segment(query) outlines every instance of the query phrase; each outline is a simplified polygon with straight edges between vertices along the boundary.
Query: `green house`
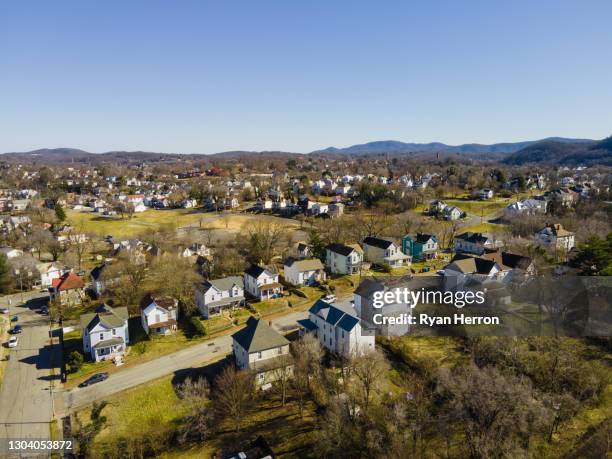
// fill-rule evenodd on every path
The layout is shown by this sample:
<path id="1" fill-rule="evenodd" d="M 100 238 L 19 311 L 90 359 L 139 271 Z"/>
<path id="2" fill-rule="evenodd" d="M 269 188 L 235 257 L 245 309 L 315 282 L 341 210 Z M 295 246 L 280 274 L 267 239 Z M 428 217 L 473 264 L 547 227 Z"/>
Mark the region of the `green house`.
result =
<path id="1" fill-rule="evenodd" d="M 438 249 L 438 241 L 436 236 L 422 233 L 417 233 L 416 236 L 410 235 L 406 235 L 402 240 L 402 251 L 407 255 L 411 255 L 414 262 L 415 261 L 419 261 L 432 259 L 436 257 Z"/>

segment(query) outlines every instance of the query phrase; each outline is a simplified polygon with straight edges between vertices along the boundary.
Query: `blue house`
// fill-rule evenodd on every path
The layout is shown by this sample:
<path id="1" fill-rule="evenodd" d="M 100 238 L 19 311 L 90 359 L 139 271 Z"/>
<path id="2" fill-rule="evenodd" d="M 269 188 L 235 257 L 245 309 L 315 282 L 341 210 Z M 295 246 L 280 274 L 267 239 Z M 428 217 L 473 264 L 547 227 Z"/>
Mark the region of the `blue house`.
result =
<path id="1" fill-rule="evenodd" d="M 402 240 L 402 251 L 407 255 L 411 255 L 413 260 L 416 261 L 428 260 L 436 257 L 438 249 L 438 242 L 437 237 L 429 234 L 417 233 L 416 236 L 406 235 Z"/>

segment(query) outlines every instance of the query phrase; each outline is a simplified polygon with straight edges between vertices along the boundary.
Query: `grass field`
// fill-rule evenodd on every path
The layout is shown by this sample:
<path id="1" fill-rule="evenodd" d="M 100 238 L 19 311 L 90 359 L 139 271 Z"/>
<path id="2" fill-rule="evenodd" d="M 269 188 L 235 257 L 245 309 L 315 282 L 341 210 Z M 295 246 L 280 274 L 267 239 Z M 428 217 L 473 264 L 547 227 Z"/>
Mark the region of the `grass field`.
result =
<path id="1" fill-rule="evenodd" d="M 491 233 L 502 232 L 507 226 L 500 224 L 495 224 L 483 222 L 484 223 L 478 223 L 460 228 L 460 232 L 470 232 Z"/>
<path id="2" fill-rule="evenodd" d="M 282 407 L 276 396 L 269 395 L 258 401 L 243 420 L 242 430 L 238 435 L 234 433 L 229 425 L 221 424 L 219 434 L 206 443 L 184 449 L 175 444 L 168 450 L 167 446 L 171 441 L 171 434 L 179 421 L 187 412 L 186 403 L 178 397 L 172 384 L 172 377 L 166 377 L 110 397 L 106 400 L 108 403 L 101 413 L 108 419 L 106 425 L 98 435 L 95 440 L 92 452 L 98 457 L 104 456 L 105 449 L 113 447 L 119 439 L 132 438 L 157 438 L 156 444 L 166 451 L 158 456 L 165 458 L 182 458 L 211 457 L 215 451 L 236 448 L 240 441 L 262 435 L 268 441 L 278 457 L 309 457 L 315 434 L 314 423 L 316 419 L 312 402 L 306 404 L 303 419 L 299 416 L 297 406 L 291 402 Z M 76 416 L 85 426 L 89 421 L 91 407 L 78 412 Z"/>
<path id="3" fill-rule="evenodd" d="M 172 385 L 172 377 L 166 377 L 116 395 L 107 399 L 108 404 L 101 413 L 108 419 L 106 425 L 98 435 L 94 443 L 92 457 L 105 457 L 104 450 L 111 445 L 119 438 L 150 438 L 157 439 L 156 443 L 161 446 L 167 442 L 173 430 L 173 423 L 186 413 L 185 404 L 176 394 Z M 91 408 L 87 408 L 76 415 L 84 425 L 88 423 Z"/>
<path id="4" fill-rule="evenodd" d="M 488 201 L 470 200 L 446 200 L 445 202 L 450 206 L 455 206 L 467 213 L 478 216 L 489 216 L 506 207 L 509 203 L 514 202 L 509 199 L 500 198 Z"/>
<path id="5" fill-rule="evenodd" d="M 82 227 L 85 232 L 102 236 L 111 235 L 117 238 L 127 238 L 137 236 L 151 230 L 158 230 L 164 228 L 180 228 L 189 226 L 196 227 L 208 228 L 218 232 L 231 233 L 238 233 L 246 224 L 262 221 L 267 221 L 282 224 L 285 228 L 294 230 L 299 228 L 299 223 L 294 220 L 267 215 L 218 213 L 187 209 L 169 209 L 165 210 L 148 210 L 142 213 L 135 214 L 131 219 L 123 219 L 119 216 L 105 217 L 90 211 L 83 211 L 67 210 L 68 221 L 78 227 Z"/>

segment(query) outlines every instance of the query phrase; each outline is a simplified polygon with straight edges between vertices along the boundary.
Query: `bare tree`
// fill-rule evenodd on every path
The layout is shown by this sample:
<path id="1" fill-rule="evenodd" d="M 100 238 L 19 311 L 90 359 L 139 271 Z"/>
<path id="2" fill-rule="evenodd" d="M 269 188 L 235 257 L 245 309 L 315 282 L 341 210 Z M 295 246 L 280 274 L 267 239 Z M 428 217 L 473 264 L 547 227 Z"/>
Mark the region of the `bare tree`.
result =
<path id="1" fill-rule="evenodd" d="M 214 393 L 215 397 L 215 405 L 220 415 L 225 415 L 231 418 L 235 432 L 239 431 L 242 425 L 242 420 L 252 406 L 254 398 L 254 383 L 253 376 L 250 372 L 237 370 L 234 366 L 227 366 L 215 380 L 216 389 Z"/>
<path id="2" fill-rule="evenodd" d="M 184 382 L 177 387 L 177 395 L 184 401 L 187 406 L 188 414 L 183 420 L 179 433 L 179 441 L 183 443 L 189 441 L 202 441 L 208 438 L 213 431 L 213 410 L 209 409 L 210 399 L 209 401 L 210 389 L 207 379 L 201 378 L 193 379 L 188 377 Z"/>
<path id="3" fill-rule="evenodd" d="M 380 388 L 380 385 L 389 369 L 389 365 L 383 354 L 379 350 L 353 358 L 351 364 L 353 368 L 353 373 L 360 389 L 363 407 L 366 412 L 369 409 L 373 394 Z"/>

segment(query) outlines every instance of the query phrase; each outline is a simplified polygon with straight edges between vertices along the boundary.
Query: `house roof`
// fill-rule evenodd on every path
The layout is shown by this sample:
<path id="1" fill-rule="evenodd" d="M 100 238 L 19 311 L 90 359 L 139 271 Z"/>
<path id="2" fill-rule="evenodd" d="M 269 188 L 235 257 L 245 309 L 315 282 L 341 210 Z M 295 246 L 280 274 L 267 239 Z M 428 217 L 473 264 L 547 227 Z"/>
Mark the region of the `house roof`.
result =
<path id="1" fill-rule="evenodd" d="M 496 250 L 496 251 L 485 253 L 482 258 L 490 260 L 495 261 L 498 265 L 507 267 L 513 269 L 526 269 L 533 263 L 531 258 L 507 252 Z"/>
<path id="2" fill-rule="evenodd" d="M 430 234 L 421 233 L 417 233 L 414 239 L 415 241 L 416 242 L 420 244 L 424 244 L 428 242 L 428 241 L 433 238 L 436 242 L 437 241 L 436 237 Z"/>
<path id="3" fill-rule="evenodd" d="M 457 239 L 477 244 L 483 244 L 487 242 L 489 238 L 481 233 L 467 232 L 466 232 L 454 237 Z"/>
<path id="4" fill-rule="evenodd" d="M 483 258 L 459 255 L 457 255 L 449 265 L 444 269 L 449 269 L 458 271 L 464 274 L 489 274 L 496 264 L 496 262 L 492 260 L 488 260 Z"/>
<path id="5" fill-rule="evenodd" d="M 347 245 L 338 243 L 334 243 L 327 246 L 326 245 L 326 249 L 344 256 L 348 256 L 354 251 L 362 252 L 361 248 L 357 245 Z"/>
<path id="6" fill-rule="evenodd" d="M 285 263 L 285 267 L 295 267 L 299 271 L 305 271 L 320 270 L 324 269 L 323 265 L 319 259 L 314 259 L 296 260 L 290 257 Z"/>
<path id="7" fill-rule="evenodd" d="M 363 242 L 365 244 L 382 249 L 388 249 L 394 242 L 390 240 L 385 239 L 376 237 L 366 237 Z"/>
<path id="8" fill-rule="evenodd" d="M 354 314 L 322 300 L 318 300 L 310 309 L 309 312 L 322 318 L 324 321 L 333 326 L 337 326 L 348 332 L 352 330 L 359 321 L 359 320 Z"/>
<path id="9" fill-rule="evenodd" d="M 63 291 L 73 289 L 83 288 L 85 284 L 82 278 L 73 272 L 69 272 L 56 279 L 52 279 L 52 287 L 59 291 Z"/>
<path id="10" fill-rule="evenodd" d="M 92 279 L 97 280 L 102 274 L 102 273 L 106 266 L 106 264 L 102 264 L 102 265 L 97 266 L 93 269 L 92 270 L 90 274 L 92 278 Z"/>
<path id="11" fill-rule="evenodd" d="M 246 271 L 245 269 L 245 274 L 252 276 L 250 277 L 258 278 L 261 274 L 266 273 L 269 275 L 273 275 L 277 274 L 273 272 L 272 271 L 264 267 L 257 265 L 251 265 Z"/>
<path id="12" fill-rule="evenodd" d="M 123 326 L 128 319 L 129 315 L 126 307 L 112 308 L 106 304 L 99 307 L 95 312 L 81 315 L 80 320 L 81 328 L 90 331 L 97 325 L 101 324 L 106 328 L 115 328 Z"/>
<path id="13" fill-rule="evenodd" d="M 141 309 L 145 309 L 149 306 L 154 303 L 158 306 L 164 309 L 169 310 L 175 309 L 177 305 L 177 301 L 175 298 L 168 296 L 156 296 L 148 292 L 142 300 L 140 305 Z"/>
<path id="14" fill-rule="evenodd" d="M 288 340 L 270 327 L 264 320 L 258 319 L 251 316 L 247 321 L 246 327 L 233 334 L 231 338 L 249 353 L 262 351 L 283 346 L 289 344 Z"/>
<path id="15" fill-rule="evenodd" d="M 563 228 L 561 224 L 557 223 L 558 224 L 549 224 L 545 227 L 538 232 L 540 232 L 547 231 L 557 237 L 566 237 L 575 234 Z"/>
<path id="16" fill-rule="evenodd" d="M 371 279 L 364 279 L 357 288 L 354 293 L 362 297 L 367 298 L 371 298 L 375 292 L 384 290 L 384 286 L 380 283 Z"/>
<path id="17" fill-rule="evenodd" d="M 205 292 L 209 290 L 212 286 L 219 291 L 226 291 L 230 289 L 235 285 L 242 289 L 244 288 L 243 278 L 239 276 L 229 276 L 227 277 L 218 279 L 208 280 L 203 283 L 203 287 Z"/>

